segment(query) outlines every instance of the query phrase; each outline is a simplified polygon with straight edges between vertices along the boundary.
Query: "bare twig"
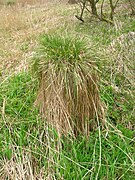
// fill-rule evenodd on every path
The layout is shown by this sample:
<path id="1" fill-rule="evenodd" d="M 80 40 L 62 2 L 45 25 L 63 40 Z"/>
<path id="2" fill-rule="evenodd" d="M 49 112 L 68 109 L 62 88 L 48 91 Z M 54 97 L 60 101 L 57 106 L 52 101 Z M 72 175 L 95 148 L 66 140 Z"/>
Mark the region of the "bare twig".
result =
<path id="1" fill-rule="evenodd" d="M 104 0 L 103 0 L 101 6 L 101 20 L 103 16 L 103 10 Z"/>
<path id="2" fill-rule="evenodd" d="M 83 1 L 82 2 L 82 8 L 80 16 L 75 15 L 76 18 L 81 21 L 84 22 L 84 20 L 82 18 L 86 4 L 86 2 L 87 0 Z"/>

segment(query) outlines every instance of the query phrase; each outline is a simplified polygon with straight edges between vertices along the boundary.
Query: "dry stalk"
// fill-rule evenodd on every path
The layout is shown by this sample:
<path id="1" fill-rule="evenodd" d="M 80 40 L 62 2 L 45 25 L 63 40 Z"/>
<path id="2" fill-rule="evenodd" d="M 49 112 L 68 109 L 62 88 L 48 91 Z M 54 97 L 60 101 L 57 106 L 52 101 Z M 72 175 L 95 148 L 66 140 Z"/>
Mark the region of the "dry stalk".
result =
<path id="1" fill-rule="evenodd" d="M 75 67 L 75 68 L 71 65 L 67 67 L 65 66 L 64 70 L 56 71 L 53 63 L 49 63 L 46 69 L 46 71 L 42 72 L 41 83 L 37 99 L 36 104 L 40 105 L 40 111 L 44 116 L 56 129 L 59 135 L 66 134 L 68 133 L 74 136 L 80 133 L 84 135 L 88 135 L 91 130 L 97 125 L 96 118 L 96 112 L 94 111 L 99 111 L 100 105 L 99 95 L 97 85 L 98 80 L 96 75 L 91 71 L 92 67 L 91 63 L 85 61 L 84 63 Z"/>

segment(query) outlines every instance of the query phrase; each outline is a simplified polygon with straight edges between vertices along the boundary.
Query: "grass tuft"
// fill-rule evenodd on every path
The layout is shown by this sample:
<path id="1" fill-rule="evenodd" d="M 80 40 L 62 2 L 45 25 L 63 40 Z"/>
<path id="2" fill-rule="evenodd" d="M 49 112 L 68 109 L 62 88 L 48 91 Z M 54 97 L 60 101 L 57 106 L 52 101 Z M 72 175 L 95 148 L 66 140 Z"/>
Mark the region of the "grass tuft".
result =
<path id="1" fill-rule="evenodd" d="M 38 76 L 40 80 L 40 86 L 38 95 L 36 103 L 40 105 L 40 109 L 43 114 L 47 120 L 55 126 L 57 130 L 60 134 L 64 134 L 68 132 L 72 134 L 78 134 L 80 131 L 84 134 L 88 135 L 90 130 L 94 128 L 98 124 L 97 121 L 98 112 L 100 105 L 97 83 L 98 81 L 98 77 L 97 73 L 94 69 L 94 61 L 89 58 L 88 54 L 88 50 L 86 47 L 85 41 L 80 40 L 76 38 L 58 36 L 56 35 L 45 35 L 41 37 L 41 43 L 37 55 L 34 60 L 33 66 L 34 72 L 38 72 Z"/>

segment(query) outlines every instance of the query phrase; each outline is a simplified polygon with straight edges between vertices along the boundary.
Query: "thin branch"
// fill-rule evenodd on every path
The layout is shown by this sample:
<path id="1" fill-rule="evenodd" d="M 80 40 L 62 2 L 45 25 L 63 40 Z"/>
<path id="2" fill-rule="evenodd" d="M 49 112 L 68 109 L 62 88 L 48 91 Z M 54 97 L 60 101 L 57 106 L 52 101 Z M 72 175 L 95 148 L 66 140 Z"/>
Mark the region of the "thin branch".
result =
<path id="1" fill-rule="evenodd" d="M 101 20 L 103 16 L 103 10 L 104 0 L 103 0 L 101 6 Z"/>
<path id="2" fill-rule="evenodd" d="M 104 21 L 113 25 L 114 24 L 113 21 L 104 17 L 101 18 L 103 19 L 100 18 L 101 21 Z"/>
<path id="3" fill-rule="evenodd" d="M 118 0 L 115 2 L 114 9 L 115 9 L 119 1 L 120 0 Z"/>
<path id="4" fill-rule="evenodd" d="M 84 20 L 82 18 L 85 7 L 86 3 L 87 0 L 86 0 L 82 2 L 81 0 L 82 6 L 82 8 L 80 16 L 75 15 L 76 18 L 81 21 L 84 22 Z"/>
<path id="5" fill-rule="evenodd" d="M 100 1 L 98 0 L 96 0 L 95 3 L 96 4 Z"/>

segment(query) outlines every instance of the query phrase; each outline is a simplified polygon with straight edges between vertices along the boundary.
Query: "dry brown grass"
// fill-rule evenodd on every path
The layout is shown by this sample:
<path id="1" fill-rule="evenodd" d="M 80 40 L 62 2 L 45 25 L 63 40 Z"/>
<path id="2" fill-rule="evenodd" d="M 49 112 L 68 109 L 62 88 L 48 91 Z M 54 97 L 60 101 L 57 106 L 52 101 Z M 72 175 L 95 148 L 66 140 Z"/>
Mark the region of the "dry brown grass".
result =
<path id="1" fill-rule="evenodd" d="M 0 0 L 0 4 L 5 5 L 15 5 L 19 4 L 23 6 L 25 6 L 27 4 L 34 5 L 34 4 L 48 2 L 47 0 Z"/>
<path id="2" fill-rule="evenodd" d="M 0 162 L 0 180 L 7 180 L 5 179 L 13 180 L 17 179 L 18 180 L 27 180 L 31 179 L 36 180 L 36 179 L 43 180 L 45 176 L 46 171 L 43 169 L 41 168 L 38 172 L 37 170 L 37 166 L 36 162 L 33 158 L 31 153 L 29 152 L 25 152 L 24 150 L 20 153 L 18 148 L 18 152 L 14 152 L 14 156 L 9 160 L 6 159 L 2 159 Z M 20 155 L 20 157 L 18 156 Z"/>
<path id="3" fill-rule="evenodd" d="M 108 68 L 109 73 L 110 71 L 110 79 L 113 85 L 113 83 L 117 80 L 115 79 L 119 79 L 121 86 L 122 89 L 130 89 L 129 87 L 131 86 L 132 88 L 135 84 L 135 77 L 134 79 L 135 74 L 134 72 L 135 64 L 134 60 L 135 54 L 135 32 L 128 32 L 130 33 L 125 33 L 113 40 L 113 41 L 107 50 L 107 56 L 111 54 L 110 61 L 107 62 Z"/>
<path id="4" fill-rule="evenodd" d="M 69 1 L 67 0 L 0 0 L 0 5 L 5 5 L 14 6 L 19 5 L 23 6 L 30 5 L 34 5 L 35 6 L 37 4 L 52 3 L 66 3 Z"/>
<path id="5" fill-rule="evenodd" d="M 0 71 L 2 72 L 2 76 L 4 76 L 8 71 L 11 72 L 17 72 L 19 71 L 27 68 L 26 65 L 33 54 L 35 48 L 37 44 L 37 40 L 40 33 L 44 33 L 58 31 L 58 27 L 60 29 L 64 27 L 68 26 L 72 27 L 73 21 L 71 22 L 70 16 L 66 19 L 62 14 L 65 8 L 69 9 L 69 6 L 63 4 L 48 2 L 44 1 L 47 3 L 41 5 L 39 4 L 38 4 L 33 7 L 34 6 L 27 6 L 27 5 L 23 7 L 21 5 L 13 6 L 1 6 L 0 13 L 0 26 L 0 45 L 1 43 L 0 52 Z"/>
<path id="6" fill-rule="evenodd" d="M 97 119 L 99 108 L 99 102 L 100 104 L 99 98 L 98 91 L 96 83 L 97 83 L 96 75 L 83 69 L 78 66 L 74 75 L 72 72 L 72 67 L 66 70 L 68 72 L 54 72 L 53 64 L 49 64 L 49 67 L 46 73 L 43 72 L 38 98 L 36 103 L 40 104 L 41 113 L 44 114 L 45 118 L 49 121 L 49 123 L 54 125 L 59 135 L 70 133 L 72 135 L 80 133 L 84 135 L 89 135 L 89 133 L 97 124 Z M 88 68 L 92 69 L 91 64 L 87 64 L 87 67 L 84 63 L 84 67 L 88 69 Z M 78 78 L 78 80 L 75 79 Z"/>

